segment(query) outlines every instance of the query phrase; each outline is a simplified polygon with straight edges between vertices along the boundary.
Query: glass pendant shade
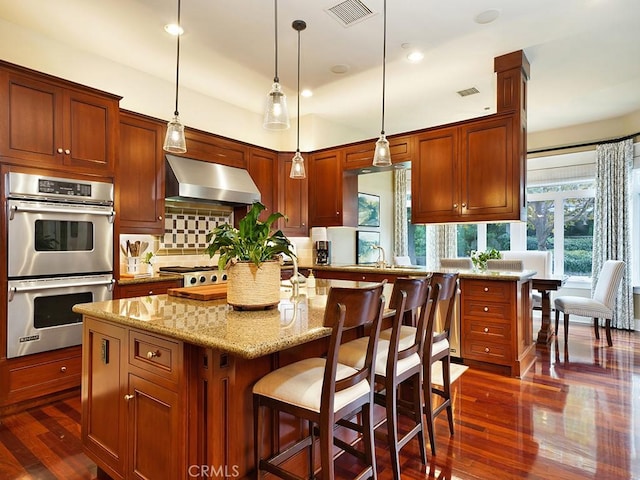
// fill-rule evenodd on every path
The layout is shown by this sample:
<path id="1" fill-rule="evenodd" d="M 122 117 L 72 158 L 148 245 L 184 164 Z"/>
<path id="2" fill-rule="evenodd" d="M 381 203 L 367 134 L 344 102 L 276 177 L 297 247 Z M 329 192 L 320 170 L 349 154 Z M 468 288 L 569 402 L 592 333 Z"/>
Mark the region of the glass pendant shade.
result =
<path id="1" fill-rule="evenodd" d="M 273 130 L 288 129 L 290 126 L 286 95 L 282 91 L 280 84 L 278 82 L 274 82 L 266 100 L 265 112 L 263 124 L 264 128 Z"/>
<path id="2" fill-rule="evenodd" d="M 172 118 L 172 120 L 168 122 L 166 135 L 163 147 L 164 150 L 173 153 L 186 153 L 186 142 L 185 138 L 184 127 L 181 123 L 177 115 Z"/>
<path id="3" fill-rule="evenodd" d="M 290 178 L 295 179 L 304 179 L 306 176 L 305 168 L 304 164 L 304 160 L 299 150 L 297 150 L 292 160 L 292 164 L 290 172 Z"/>
<path id="4" fill-rule="evenodd" d="M 392 164 L 390 150 L 388 141 L 384 134 L 381 134 L 379 139 L 376 143 L 375 151 L 373 161 L 373 166 L 381 167 L 385 166 L 389 166 Z"/>

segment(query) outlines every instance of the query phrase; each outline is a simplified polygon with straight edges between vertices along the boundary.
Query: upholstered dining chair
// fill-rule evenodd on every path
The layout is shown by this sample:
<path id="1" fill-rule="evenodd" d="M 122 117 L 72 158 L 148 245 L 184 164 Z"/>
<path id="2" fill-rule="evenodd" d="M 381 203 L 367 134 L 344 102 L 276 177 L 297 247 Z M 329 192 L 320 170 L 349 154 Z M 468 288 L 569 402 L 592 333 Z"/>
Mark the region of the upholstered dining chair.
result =
<path id="1" fill-rule="evenodd" d="M 424 400 L 423 395 L 423 361 L 425 333 L 428 324 L 433 325 L 434 304 L 439 292 L 439 286 L 429 287 L 429 277 L 417 278 L 396 278 L 388 307 L 396 310 L 392 327 L 382 332 L 378 344 L 375 372 L 376 390 L 374 397 L 375 403 L 385 407 L 387 432 L 386 437 L 388 442 L 394 480 L 401 480 L 399 452 L 414 436 L 418 438 L 422 464 L 427 465 L 425 438 L 426 431 L 423 413 Z M 341 345 L 338 359 L 340 363 L 359 369 L 364 365 L 367 349 L 366 338 L 360 338 Z M 412 420 L 412 425 L 408 432 L 399 437 L 398 418 L 399 413 Z M 398 397 L 398 392 L 401 385 L 411 385 L 412 400 L 406 401 Z M 401 335 L 402 329 L 410 329 L 412 334 Z M 410 327 L 417 318 L 417 327 Z"/>
<path id="2" fill-rule="evenodd" d="M 254 453 L 257 478 L 261 478 L 264 471 L 282 478 L 292 479 L 301 478 L 283 469 L 282 463 L 307 448 L 309 461 L 308 478 L 314 478 L 316 440 L 319 440 L 320 462 L 323 479 L 334 480 L 333 444 L 362 460 L 366 465 L 357 478 L 376 478 L 376 470 L 373 421 L 373 395 L 375 362 L 379 335 L 384 306 L 383 282 L 368 287 L 358 288 L 330 287 L 323 321 L 324 325 L 332 329 L 326 358 L 310 358 L 298 361 L 275 370 L 259 380 L 253 387 L 254 419 Z M 270 458 L 262 458 L 264 413 L 268 410 L 288 413 L 309 422 L 308 435 L 279 452 L 271 452 Z M 369 326 L 367 337 L 367 349 L 362 369 L 355 369 L 338 362 L 338 352 L 345 329 L 363 333 L 367 330 L 364 326 Z M 334 437 L 334 427 L 341 418 L 350 418 L 359 413 L 362 419 L 360 448 L 356 448 Z"/>
<path id="3" fill-rule="evenodd" d="M 563 312 L 565 345 L 567 344 L 569 319 L 571 314 L 593 318 L 595 337 L 599 340 L 599 319 L 605 319 L 606 336 L 608 346 L 612 346 L 611 331 L 611 320 L 613 316 L 613 311 L 619 288 L 624 272 L 625 262 L 617 260 L 608 260 L 603 263 L 592 297 L 588 298 L 576 296 L 561 296 L 556 298 L 554 302 L 555 308 L 555 327 L 557 336 L 560 312 Z"/>
<path id="4" fill-rule="evenodd" d="M 524 271 L 524 264 L 522 260 L 516 260 L 494 259 L 489 259 L 486 264 L 488 270 L 513 271 Z"/>
<path id="5" fill-rule="evenodd" d="M 473 265 L 472 261 L 470 257 L 464 257 L 460 258 L 440 258 L 440 267 L 443 268 L 466 269 L 472 269 Z"/>

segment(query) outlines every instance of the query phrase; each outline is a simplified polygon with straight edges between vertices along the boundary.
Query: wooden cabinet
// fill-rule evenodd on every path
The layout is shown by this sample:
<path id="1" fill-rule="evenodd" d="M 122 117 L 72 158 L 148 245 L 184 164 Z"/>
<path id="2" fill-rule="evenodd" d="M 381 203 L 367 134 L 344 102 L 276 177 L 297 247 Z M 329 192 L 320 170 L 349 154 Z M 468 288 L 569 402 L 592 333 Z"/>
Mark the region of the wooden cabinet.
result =
<path id="1" fill-rule="evenodd" d="M 525 373 L 535 360 L 535 346 L 532 329 L 531 290 L 531 281 L 521 282 L 510 280 L 493 280 L 461 278 L 461 322 L 462 356 L 466 362 L 472 361 L 501 366 L 510 375 L 520 377 Z"/>
<path id="2" fill-rule="evenodd" d="M 247 168 L 247 146 L 242 143 L 224 138 L 204 132 L 187 128 L 185 132 L 187 151 L 183 156 L 196 159 L 225 165 L 240 168 Z"/>
<path id="3" fill-rule="evenodd" d="M 281 219 L 278 225 L 285 235 L 290 236 L 303 237 L 309 235 L 308 218 L 308 183 L 309 173 L 308 160 L 309 156 L 307 154 L 305 159 L 307 175 L 305 179 L 293 179 L 289 177 L 292 164 L 293 153 L 281 153 L 278 157 L 278 182 L 279 188 L 278 207 L 278 211 L 282 213 L 287 217 L 287 221 Z"/>
<path id="4" fill-rule="evenodd" d="M 131 298 L 143 296 L 166 294 L 169 288 L 181 288 L 183 283 L 182 280 L 161 280 L 157 281 L 152 281 L 141 283 L 137 283 L 122 285 L 117 285 L 116 291 L 114 293 L 114 298 Z"/>
<path id="5" fill-rule="evenodd" d="M 261 202 L 267 209 L 261 213 L 260 219 L 264 221 L 271 214 L 277 211 L 277 195 L 278 187 L 277 183 L 278 167 L 278 156 L 276 152 L 255 148 L 249 148 L 248 157 L 247 170 L 261 193 Z"/>
<path id="6" fill-rule="evenodd" d="M 319 279 L 329 279 L 344 280 L 357 281 L 380 282 L 385 280 L 392 284 L 399 275 L 386 272 L 356 271 L 335 270 L 323 269 L 319 270 L 314 268 L 314 276 Z"/>
<path id="7" fill-rule="evenodd" d="M 350 173 L 345 173 L 342 168 L 343 150 L 339 149 L 332 149 L 309 155 L 308 175 L 309 185 L 309 226 L 357 226 L 357 175 Z"/>
<path id="8" fill-rule="evenodd" d="M 185 395 L 183 344 L 90 318 L 85 317 L 83 367 L 86 374 L 83 378 L 83 395 L 82 437 L 86 453 L 112 478 L 147 478 L 172 480 L 185 477 L 185 451 L 187 412 L 182 399 Z"/>
<path id="9" fill-rule="evenodd" d="M 521 197 L 524 185 L 519 159 L 517 135 L 514 135 L 514 116 L 508 114 L 492 116 L 453 126 L 431 130 L 418 135 L 416 139 L 417 156 L 412 163 L 412 223 L 474 222 L 485 221 L 524 220 L 526 213 Z"/>
<path id="10" fill-rule="evenodd" d="M 129 112 L 120 112 L 120 155 L 116 173 L 115 191 L 117 212 L 119 216 L 120 233 L 139 233 L 159 235 L 164 234 L 164 177 L 165 173 L 163 143 L 166 126 L 161 122 Z"/>
<path id="11" fill-rule="evenodd" d="M 344 148 L 344 169 L 367 169 L 371 168 L 377 139 L 348 146 Z M 391 159 L 393 164 L 408 162 L 412 161 L 413 153 L 413 139 L 411 135 L 403 135 L 388 138 L 391 155 Z"/>
<path id="12" fill-rule="evenodd" d="M 7 157 L 6 161 L 27 166 L 72 169 L 89 173 L 110 174 L 114 171 L 117 149 L 119 98 L 115 96 L 18 67 L 0 64 L 0 93 L 3 122 L 0 128 L 0 156 Z"/>

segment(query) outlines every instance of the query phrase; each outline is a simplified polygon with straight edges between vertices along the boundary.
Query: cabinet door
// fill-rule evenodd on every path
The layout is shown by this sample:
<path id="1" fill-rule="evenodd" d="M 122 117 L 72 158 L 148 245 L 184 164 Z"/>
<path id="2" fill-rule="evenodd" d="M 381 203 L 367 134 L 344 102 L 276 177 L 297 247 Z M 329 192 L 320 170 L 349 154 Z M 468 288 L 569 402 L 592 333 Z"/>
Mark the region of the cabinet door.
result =
<path id="1" fill-rule="evenodd" d="M 113 478 L 124 478 L 126 450 L 126 425 L 127 403 L 125 399 L 126 389 L 126 336 L 123 328 L 101 322 L 85 317 L 84 321 L 83 344 L 82 411 L 82 439 L 85 450 L 93 460 L 98 462 Z"/>
<path id="2" fill-rule="evenodd" d="M 292 236 L 308 236 L 308 170 L 308 155 L 306 160 L 305 158 L 307 174 L 306 178 L 302 179 L 293 179 L 289 177 L 292 164 L 292 160 L 293 154 L 279 154 L 279 202 L 278 210 L 287 217 L 286 223 L 283 218 L 279 222 L 279 226 L 285 235 Z"/>
<path id="3" fill-rule="evenodd" d="M 247 168 L 247 147 L 243 144 L 239 142 L 227 139 L 203 132 L 190 129 L 186 129 L 185 133 L 187 148 L 187 152 L 184 156 L 197 159 L 239 168 Z"/>
<path id="4" fill-rule="evenodd" d="M 15 159 L 36 162 L 42 166 L 49 166 L 61 163 L 60 156 L 64 148 L 62 123 L 63 113 L 63 90 L 47 82 L 43 82 L 7 71 L 0 71 L 0 77 L 2 81 L 2 109 L 8 109 L 2 116 L 6 121 L 1 122 L 0 155 L 7 157 L 11 157 Z M 61 153 L 57 153 L 60 147 Z"/>
<path id="5" fill-rule="evenodd" d="M 261 202 L 267 209 L 261 213 L 260 219 L 264 221 L 271 214 L 277 211 L 277 153 L 265 150 L 254 148 L 250 148 L 247 169 L 251 177 L 254 181 L 261 195 Z"/>
<path id="6" fill-rule="evenodd" d="M 519 171 L 517 157 L 514 157 L 513 117 L 506 117 L 478 121 L 460 126 L 461 149 L 460 153 L 461 179 L 461 214 L 464 221 L 520 220 L 519 199 Z"/>
<path id="7" fill-rule="evenodd" d="M 119 207 L 120 233 L 144 233 L 160 235 L 164 233 L 164 157 L 162 147 L 164 135 L 164 125 L 135 115 L 122 113 L 120 123 L 120 156 L 116 173 L 116 190 Z"/>
<path id="8" fill-rule="evenodd" d="M 458 221 L 460 210 L 459 172 L 457 163 L 458 151 L 458 136 L 456 128 L 445 128 L 423 133 L 416 138 L 416 158 L 412 161 L 411 184 L 412 206 L 412 224 Z"/>
<path id="9" fill-rule="evenodd" d="M 179 398 L 178 394 L 134 374 L 129 374 L 129 386 L 127 403 L 129 411 L 129 445 L 128 478 L 163 480 L 173 480 L 185 477 L 185 471 L 182 467 L 185 449 L 184 436 L 181 432 L 184 427 L 185 421 L 181 422 Z"/>
<path id="10" fill-rule="evenodd" d="M 344 149 L 344 167 L 346 170 L 353 169 L 367 169 L 371 168 L 377 139 L 374 139 L 367 142 L 349 146 Z M 413 143 L 411 135 L 394 137 L 388 139 L 392 163 L 394 164 L 412 161 L 413 151 Z"/>
<path id="11" fill-rule="evenodd" d="M 139 283 L 126 285 L 118 285 L 115 293 L 114 298 L 129 298 L 154 295 L 166 294 L 169 288 L 181 288 L 183 283 L 182 280 L 171 280 L 167 281 L 163 281 Z"/>
<path id="12" fill-rule="evenodd" d="M 113 172 L 115 165 L 115 154 L 117 146 L 118 118 L 119 109 L 117 100 L 83 92 L 68 90 L 65 94 L 65 104 L 63 124 L 64 132 L 64 152 L 63 161 L 65 165 L 104 172 Z"/>

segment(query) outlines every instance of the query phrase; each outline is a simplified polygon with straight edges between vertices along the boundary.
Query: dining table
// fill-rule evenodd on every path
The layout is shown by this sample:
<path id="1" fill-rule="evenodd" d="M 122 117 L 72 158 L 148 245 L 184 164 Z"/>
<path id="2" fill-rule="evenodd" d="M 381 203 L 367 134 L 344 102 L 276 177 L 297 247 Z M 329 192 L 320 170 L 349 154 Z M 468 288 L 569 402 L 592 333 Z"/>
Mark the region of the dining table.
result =
<path id="1" fill-rule="evenodd" d="M 551 321 L 551 292 L 556 291 L 563 286 L 566 280 L 566 276 L 562 275 L 550 275 L 543 277 L 534 276 L 532 279 L 532 288 L 540 292 L 542 298 L 541 305 L 541 326 L 537 338 L 537 345 L 546 345 L 550 343 L 555 333 L 555 328 Z"/>

